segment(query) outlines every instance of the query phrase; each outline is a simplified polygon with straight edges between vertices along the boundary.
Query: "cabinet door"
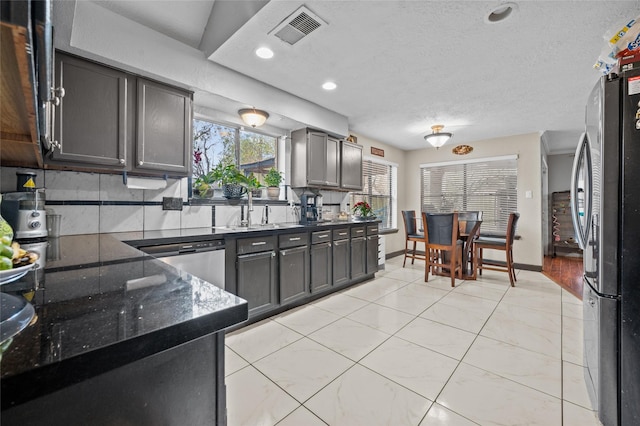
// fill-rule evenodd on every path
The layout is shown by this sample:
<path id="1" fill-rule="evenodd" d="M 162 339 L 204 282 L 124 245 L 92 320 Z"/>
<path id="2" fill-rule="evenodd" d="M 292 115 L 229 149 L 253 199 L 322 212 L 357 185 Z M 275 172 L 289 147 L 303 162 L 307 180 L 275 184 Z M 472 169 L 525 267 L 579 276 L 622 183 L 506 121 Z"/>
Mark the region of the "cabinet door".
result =
<path id="1" fill-rule="evenodd" d="M 189 172 L 191 165 L 191 95 L 187 92 L 155 82 L 142 79 L 138 79 L 137 94 L 137 134 L 136 157 L 134 164 L 134 168 L 139 170 L 175 173 L 186 176 Z"/>
<path id="2" fill-rule="evenodd" d="M 276 267 L 275 252 L 270 251 L 237 256 L 237 295 L 248 302 L 250 316 L 262 312 L 272 309 L 278 305 L 277 297 L 276 278 Z"/>
<path id="3" fill-rule="evenodd" d="M 362 190 L 363 186 L 362 177 L 362 147 L 358 145 L 342 141 L 341 146 L 341 166 L 340 170 L 341 186 L 342 188 L 356 190 Z"/>
<path id="4" fill-rule="evenodd" d="M 333 242 L 333 282 L 334 286 L 337 286 L 345 284 L 349 282 L 350 271 L 349 240 L 341 240 Z"/>
<path id="5" fill-rule="evenodd" d="M 366 260 L 366 274 L 372 274 L 378 271 L 378 251 L 379 237 L 376 235 L 367 237 L 366 246 L 367 253 Z"/>
<path id="6" fill-rule="evenodd" d="M 351 238 L 351 279 L 357 279 L 363 277 L 366 273 L 366 241 L 365 237 L 360 237 L 356 238 Z"/>
<path id="7" fill-rule="evenodd" d="M 325 243 L 315 244 L 311 246 L 310 264 L 311 274 L 310 282 L 311 293 L 314 294 L 330 288 L 332 284 L 332 268 L 331 243 Z"/>
<path id="8" fill-rule="evenodd" d="M 307 246 L 303 246 L 279 251 L 279 266 L 280 304 L 286 304 L 304 297 L 309 294 L 309 250 Z"/>
<path id="9" fill-rule="evenodd" d="M 65 95 L 55 110 L 55 138 L 61 146 L 53 151 L 46 163 L 60 163 L 71 162 L 97 166 L 101 168 L 125 170 L 127 165 L 127 146 L 130 142 L 127 129 L 134 116 L 130 99 L 132 83 L 131 77 L 125 73 L 114 69 L 77 58 L 58 53 L 55 60 L 56 66 L 56 87 L 64 87 Z"/>
<path id="10" fill-rule="evenodd" d="M 326 168 L 325 185 L 338 187 L 340 182 L 339 176 L 340 170 L 340 143 L 338 140 L 328 137 L 326 145 Z"/>
<path id="11" fill-rule="evenodd" d="M 307 185 L 319 185 L 324 186 L 326 179 L 326 159 L 327 155 L 326 151 L 327 141 L 327 135 L 322 133 L 312 132 L 308 132 L 307 151 Z"/>

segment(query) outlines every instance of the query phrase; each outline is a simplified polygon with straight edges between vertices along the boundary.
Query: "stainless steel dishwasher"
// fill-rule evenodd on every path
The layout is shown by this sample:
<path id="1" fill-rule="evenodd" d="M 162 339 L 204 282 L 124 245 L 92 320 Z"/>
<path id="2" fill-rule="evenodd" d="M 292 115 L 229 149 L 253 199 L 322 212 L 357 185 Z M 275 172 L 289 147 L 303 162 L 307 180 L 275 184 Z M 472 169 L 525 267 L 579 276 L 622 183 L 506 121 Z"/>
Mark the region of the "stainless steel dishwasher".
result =
<path id="1" fill-rule="evenodd" d="M 160 260 L 190 274 L 198 277 L 225 290 L 225 250 L 224 240 L 214 240 L 212 241 L 207 241 L 187 243 L 181 243 L 147 246 L 140 247 L 140 250 L 151 255 Z"/>

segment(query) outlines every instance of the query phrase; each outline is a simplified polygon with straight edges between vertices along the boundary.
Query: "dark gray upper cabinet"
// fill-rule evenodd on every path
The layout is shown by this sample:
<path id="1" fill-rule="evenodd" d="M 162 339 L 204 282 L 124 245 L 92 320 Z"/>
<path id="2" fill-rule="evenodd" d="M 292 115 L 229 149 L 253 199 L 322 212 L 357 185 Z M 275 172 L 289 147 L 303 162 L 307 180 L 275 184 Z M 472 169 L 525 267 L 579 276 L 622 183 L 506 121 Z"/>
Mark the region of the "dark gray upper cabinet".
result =
<path id="1" fill-rule="evenodd" d="M 56 56 L 56 87 L 63 87 L 66 93 L 55 111 L 55 139 L 59 144 L 59 148 L 54 149 L 49 160 L 59 163 L 71 163 L 77 166 L 97 166 L 108 169 L 127 170 L 127 145 L 131 143 L 130 124 L 134 117 L 131 101 L 136 78 L 117 70 L 77 58 L 59 53 Z"/>
<path id="2" fill-rule="evenodd" d="M 300 129 L 292 132 L 291 141 L 291 186 L 295 188 L 312 187 L 339 188 L 340 164 L 339 141 L 324 133 L 307 129 Z"/>
<path id="3" fill-rule="evenodd" d="M 50 167 L 78 168 L 99 171 L 127 171 L 150 175 L 170 174 L 174 176 L 187 176 L 190 171 L 192 96 L 190 92 L 141 78 L 132 74 L 77 57 L 58 52 L 56 56 L 56 87 L 62 87 L 66 93 L 55 110 L 55 139 L 59 143 L 45 161 Z"/>
<path id="4" fill-rule="evenodd" d="M 362 146 L 344 141 L 341 141 L 340 146 L 341 167 L 340 172 L 341 180 L 340 184 L 341 188 L 349 190 L 356 190 L 361 191 L 363 187 L 362 174 Z"/>
<path id="5" fill-rule="evenodd" d="M 192 134 L 191 129 L 191 95 L 183 91 L 155 82 L 139 78 L 137 84 L 137 132 L 136 159 L 134 163 L 134 169 L 177 173 L 187 175 L 190 169 L 191 162 L 190 151 Z"/>

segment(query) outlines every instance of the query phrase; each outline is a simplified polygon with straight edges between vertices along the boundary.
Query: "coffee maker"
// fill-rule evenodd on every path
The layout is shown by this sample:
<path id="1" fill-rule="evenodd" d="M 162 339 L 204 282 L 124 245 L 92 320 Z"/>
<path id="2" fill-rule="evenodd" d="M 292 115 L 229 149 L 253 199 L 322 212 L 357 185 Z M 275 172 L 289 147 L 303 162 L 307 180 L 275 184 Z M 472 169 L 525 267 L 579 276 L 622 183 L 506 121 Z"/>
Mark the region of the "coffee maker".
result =
<path id="1" fill-rule="evenodd" d="M 299 196 L 301 205 L 300 212 L 300 224 L 313 224 L 321 221 L 322 199 L 322 195 L 318 194 L 310 194 L 304 193 Z"/>

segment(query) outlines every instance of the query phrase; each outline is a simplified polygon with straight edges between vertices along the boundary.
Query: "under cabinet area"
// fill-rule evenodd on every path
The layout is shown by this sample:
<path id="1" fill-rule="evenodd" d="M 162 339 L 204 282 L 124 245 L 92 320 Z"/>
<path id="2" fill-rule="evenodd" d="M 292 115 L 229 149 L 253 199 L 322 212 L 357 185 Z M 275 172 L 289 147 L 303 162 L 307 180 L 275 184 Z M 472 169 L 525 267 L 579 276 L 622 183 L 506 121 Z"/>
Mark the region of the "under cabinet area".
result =
<path id="1" fill-rule="evenodd" d="M 56 87 L 61 87 L 65 94 L 54 111 L 55 143 L 45 162 L 49 168 L 79 168 L 98 171 L 126 171 L 149 175 L 188 176 L 191 166 L 191 137 L 192 93 L 184 90 L 142 78 L 114 68 L 60 52 L 56 53 Z"/>

